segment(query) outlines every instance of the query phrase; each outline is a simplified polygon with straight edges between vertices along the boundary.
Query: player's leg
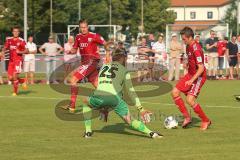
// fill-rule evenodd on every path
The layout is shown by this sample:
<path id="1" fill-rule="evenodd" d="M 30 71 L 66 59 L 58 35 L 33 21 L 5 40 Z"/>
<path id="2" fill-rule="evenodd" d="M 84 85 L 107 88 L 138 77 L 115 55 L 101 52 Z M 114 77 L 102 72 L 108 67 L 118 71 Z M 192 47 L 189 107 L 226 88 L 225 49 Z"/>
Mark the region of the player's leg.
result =
<path id="1" fill-rule="evenodd" d="M 186 99 L 188 104 L 192 107 L 194 111 L 199 117 L 200 119 L 201 117 L 202 124 L 200 128 L 202 130 L 206 130 L 211 124 L 211 122 L 202 109 L 199 103 L 196 102 L 196 97 L 192 95 L 188 94 L 190 95 L 187 95 L 187 99 Z"/>
<path id="2" fill-rule="evenodd" d="M 184 121 L 182 125 L 183 128 L 186 128 L 191 122 L 191 117 L 189 113 L 183 100 L 180 95 L 181 92 L 186 93 L 187 93 L 187 92 L 190 88 L 190 86 L 186 86 L 185 83 L 187 81 L 191 78 L 191 76 L 187 74 L 187 76 L 186 74 L 183 78 L 182 77 L 173 89 L 171 93 L 173 99 L 179 110 L 182 114 L 184 117 Z"/>
<path id="3" fill-rule="evenodd" d="M 89 105 L 89 100 L 88 98 L 84 98 L 83 101 L 83 105 L 82 105 L 84 121 L 85 129 L 84 137 L 87 138 L 91 137 L 92 135 L 92 127 L 91 129 L 92 123 L 92 111 L 90 103 Z"/>

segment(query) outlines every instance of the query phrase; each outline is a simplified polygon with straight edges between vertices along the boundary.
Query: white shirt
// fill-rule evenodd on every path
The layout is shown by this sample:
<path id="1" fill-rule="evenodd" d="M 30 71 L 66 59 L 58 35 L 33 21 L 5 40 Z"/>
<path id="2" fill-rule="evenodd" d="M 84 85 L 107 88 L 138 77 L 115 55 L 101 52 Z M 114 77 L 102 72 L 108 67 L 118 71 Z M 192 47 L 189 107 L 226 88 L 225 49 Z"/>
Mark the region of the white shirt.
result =
<path id="1" fill-rule="evenodd" d="M 41 48 L 45 49 L 45 51 L 48 57 L 49 56 L 56 56 L 58 51 L 59 48 L 60 50 L 61 46 L 59 44 L 55 43 L 50 43 L 46 42 L 48 43 L 44 43 Z"/>
<path id="2" fill-rule="evenodd" d="M 26 45 L 30 53 L 31 52 L 37 51 L 37 47 L 35 43 L 31 42 L 27 42 L 27 45 Z M 35 55 L 33 54 L 25 54 L 24 58 L 24 62 L 25 61 L 35 60 Z"/>
<path id="3" fill-rule="evenodd" d="M 157 42 L 154 43 L 152 47 L 153 50 L 155 50 L 160 54 L 164 52 L 166 52 L 165 44 L 163 42 L 161 43 L 157 41 Z"/>

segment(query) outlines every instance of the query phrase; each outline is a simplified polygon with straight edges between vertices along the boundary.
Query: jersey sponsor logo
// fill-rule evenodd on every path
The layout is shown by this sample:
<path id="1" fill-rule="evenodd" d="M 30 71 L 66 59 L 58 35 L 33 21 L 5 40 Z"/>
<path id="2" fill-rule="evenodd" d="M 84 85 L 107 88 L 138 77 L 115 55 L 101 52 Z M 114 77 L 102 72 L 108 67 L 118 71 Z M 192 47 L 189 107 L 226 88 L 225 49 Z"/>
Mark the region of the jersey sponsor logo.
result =
<path id="1" fill-rule="evenodd" d="M 198 63 L 202 63 L 202 57 L 197 57 L 197 61 Z"/>
<path id="2" fill-rule="evenodd" d="M 17 49 L 17 46 L 15 46 L 11 45 L 10 47 L 10 51 L 11 50 Z"/>
<path id="3" fill-rule="evenodd" d="M 88 47 L 88 43 L 80 43 L 80 48 L 83 48 Z"/>

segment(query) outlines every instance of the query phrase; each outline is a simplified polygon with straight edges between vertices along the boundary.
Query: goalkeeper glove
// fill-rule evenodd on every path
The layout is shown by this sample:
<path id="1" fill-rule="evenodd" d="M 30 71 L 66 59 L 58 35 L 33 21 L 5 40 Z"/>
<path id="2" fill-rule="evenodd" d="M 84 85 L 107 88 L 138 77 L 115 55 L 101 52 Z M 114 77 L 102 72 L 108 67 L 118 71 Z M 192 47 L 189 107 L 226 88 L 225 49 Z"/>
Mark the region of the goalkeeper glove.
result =
<path id="1" fill-rule="evenodd" d="M 153 113 L 151 111 L 145 110 L 142 106 L 138 106 L 140 107 L 137 107 L 139 111 L 142 122 L 145 123 L 145 124 L 150 122 L 151 121 L 151 117 Z"/>

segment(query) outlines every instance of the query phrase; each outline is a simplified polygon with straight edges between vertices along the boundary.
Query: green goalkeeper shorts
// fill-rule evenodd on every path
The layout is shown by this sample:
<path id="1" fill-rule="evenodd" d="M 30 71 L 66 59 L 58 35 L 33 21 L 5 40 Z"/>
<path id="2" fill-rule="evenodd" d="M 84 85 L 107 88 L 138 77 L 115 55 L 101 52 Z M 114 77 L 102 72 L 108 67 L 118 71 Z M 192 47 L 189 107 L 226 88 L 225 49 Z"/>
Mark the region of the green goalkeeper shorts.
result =
<path id="1" fill-rule="evenodd" d="M 128 106 L 126 102 L 121 98 L 119 96 L 113 95 L 109 96 L 97 95 L 93 95 L 89 97 L 89 104 L 95 109 L 99 109 L 103 107 L 110 107 L 114 109 L 115 113 L 122 117 L 127 115 L 129 112 Z"/>

